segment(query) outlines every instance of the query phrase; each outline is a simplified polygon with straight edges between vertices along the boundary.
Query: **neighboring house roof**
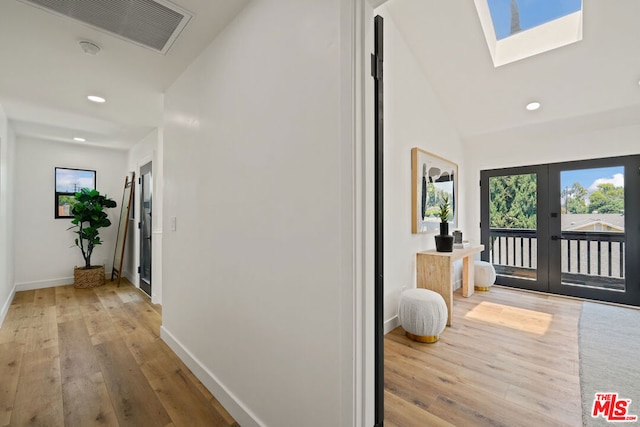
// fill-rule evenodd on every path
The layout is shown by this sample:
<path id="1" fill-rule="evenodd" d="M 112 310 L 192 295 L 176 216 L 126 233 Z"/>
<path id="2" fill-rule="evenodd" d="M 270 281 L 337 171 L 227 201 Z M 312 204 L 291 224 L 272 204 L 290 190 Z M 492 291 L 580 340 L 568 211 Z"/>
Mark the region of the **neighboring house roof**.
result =
<path id="1" fill-rule="evenodd" d="M 561 215 L 561 230 L 572 230 L 581 229 L 592 224 L 601 224 L 623 231 L 624 229 L 624 215 L 618 214 L 597 214 L 594 213 L 590 214 L 565 214 Z"/>

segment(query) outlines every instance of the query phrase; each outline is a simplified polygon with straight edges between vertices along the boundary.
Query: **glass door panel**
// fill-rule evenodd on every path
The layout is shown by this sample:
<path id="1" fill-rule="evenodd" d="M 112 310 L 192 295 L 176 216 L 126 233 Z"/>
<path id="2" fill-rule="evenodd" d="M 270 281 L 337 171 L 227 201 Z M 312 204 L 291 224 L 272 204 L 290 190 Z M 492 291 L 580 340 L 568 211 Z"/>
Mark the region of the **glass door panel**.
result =
<path id="1" fill-rule="evenodd" d="M 640 265 L 637 261 L 640 255 L 640 199 L 637 195 L 640 190 L 640 156 L 625 156 L 554 164 L 549 166 L 549 203 L 551 207 L 549 251 L 549 284 L 551 292 L 578 297 L 625 304 L 640 305 Z"/>
<path id="2" fill-rule="evenodd" d="M 547 182 L 547 171 L 545 166 L 527 167 L 501 170 L 481 171 L 482 221 L 481 227 L 482 243 L 486 246 L 481 258 L 493 264 L 498 276 L 496 283 L 535 290 L 548 290 L 546 245 L 538 242 L 546 242 L 548 229 L 544 220 L 548 208 L 540 200 Z"/>
<path id="3" fill-rule="evenodd" d="M 560 171 L 561 201 L 561 243 L 561 286 L 583 287 L 622 292 L 626 290 L 625 277 L 625 185 L 624 181 L 625 169 L 624 166 L 569 170 Z"/>
<path id="4" fill-rule="evenodd" d="M 489 259 L 494 265 L 497 274 L 529 280 L 537 280 L 537 178 L 535 173 L 518 175 L 496 176 L 489 178 L 489 196 L 490 254 Z"/>

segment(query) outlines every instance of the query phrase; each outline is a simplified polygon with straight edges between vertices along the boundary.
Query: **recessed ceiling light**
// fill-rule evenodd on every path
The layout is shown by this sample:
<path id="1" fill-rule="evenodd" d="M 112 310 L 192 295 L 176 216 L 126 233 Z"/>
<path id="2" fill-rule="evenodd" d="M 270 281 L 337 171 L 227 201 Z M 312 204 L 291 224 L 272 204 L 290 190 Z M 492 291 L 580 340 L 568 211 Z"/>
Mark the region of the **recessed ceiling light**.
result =
<path id="1" fill-rule="evenodd" d="M 535 101 L 527 104 L 526 107 L 527 110 L 532 111 L 538 110 L 541 106 L 540 102 Z"/>
<path id="2" fill-rule="evenodd" d="M 84 142 L 87 140 L 84 138 L 78 137 L 74 137 L 73 140 L 79 142 Z"/>
<path id="3" fill-rule="evenodd" d="M 100 103 L 105 103 L 106 101 L 106 99 L 102 97 L 94 95 L 90 95 L 86 97 L 88 98 L 87 99 L 93 102 Z"/>

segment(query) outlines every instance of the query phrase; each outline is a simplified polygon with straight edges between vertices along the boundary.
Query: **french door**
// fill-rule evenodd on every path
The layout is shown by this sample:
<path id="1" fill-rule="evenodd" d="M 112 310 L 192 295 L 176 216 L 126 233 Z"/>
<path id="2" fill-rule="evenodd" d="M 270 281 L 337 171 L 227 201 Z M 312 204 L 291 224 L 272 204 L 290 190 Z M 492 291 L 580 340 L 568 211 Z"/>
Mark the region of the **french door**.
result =
<path id="1" fill-rule="evenodd" d="M 498 276 L 497 283 L 520 288 L 640 306 L 640 257 L 640 156 L 621 157 L 482 171 L 481 176 L 481 237 L 486 249 L 481 259 L 494 263 Z"/>

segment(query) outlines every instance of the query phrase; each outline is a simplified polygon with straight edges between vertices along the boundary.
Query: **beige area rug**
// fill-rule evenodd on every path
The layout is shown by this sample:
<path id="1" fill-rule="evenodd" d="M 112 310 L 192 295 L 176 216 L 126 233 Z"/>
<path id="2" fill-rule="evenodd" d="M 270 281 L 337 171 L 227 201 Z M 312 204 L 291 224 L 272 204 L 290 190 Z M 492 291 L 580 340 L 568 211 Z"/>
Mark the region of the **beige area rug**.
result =
<path id="1" fill-rule="evenodd" d="M 588 302 L 583 302 L 579 326 L 580 379 L 582 396 L 583 422 L 585 426 L 640 426 L 640 310 Z M 596 417 L 592 417 L 595 400 L 598 400 Z M 620 419 L 632 416 L 639 416 L 636 421 Z M 598 398 L 595 394 L 601 394 Z"/>

